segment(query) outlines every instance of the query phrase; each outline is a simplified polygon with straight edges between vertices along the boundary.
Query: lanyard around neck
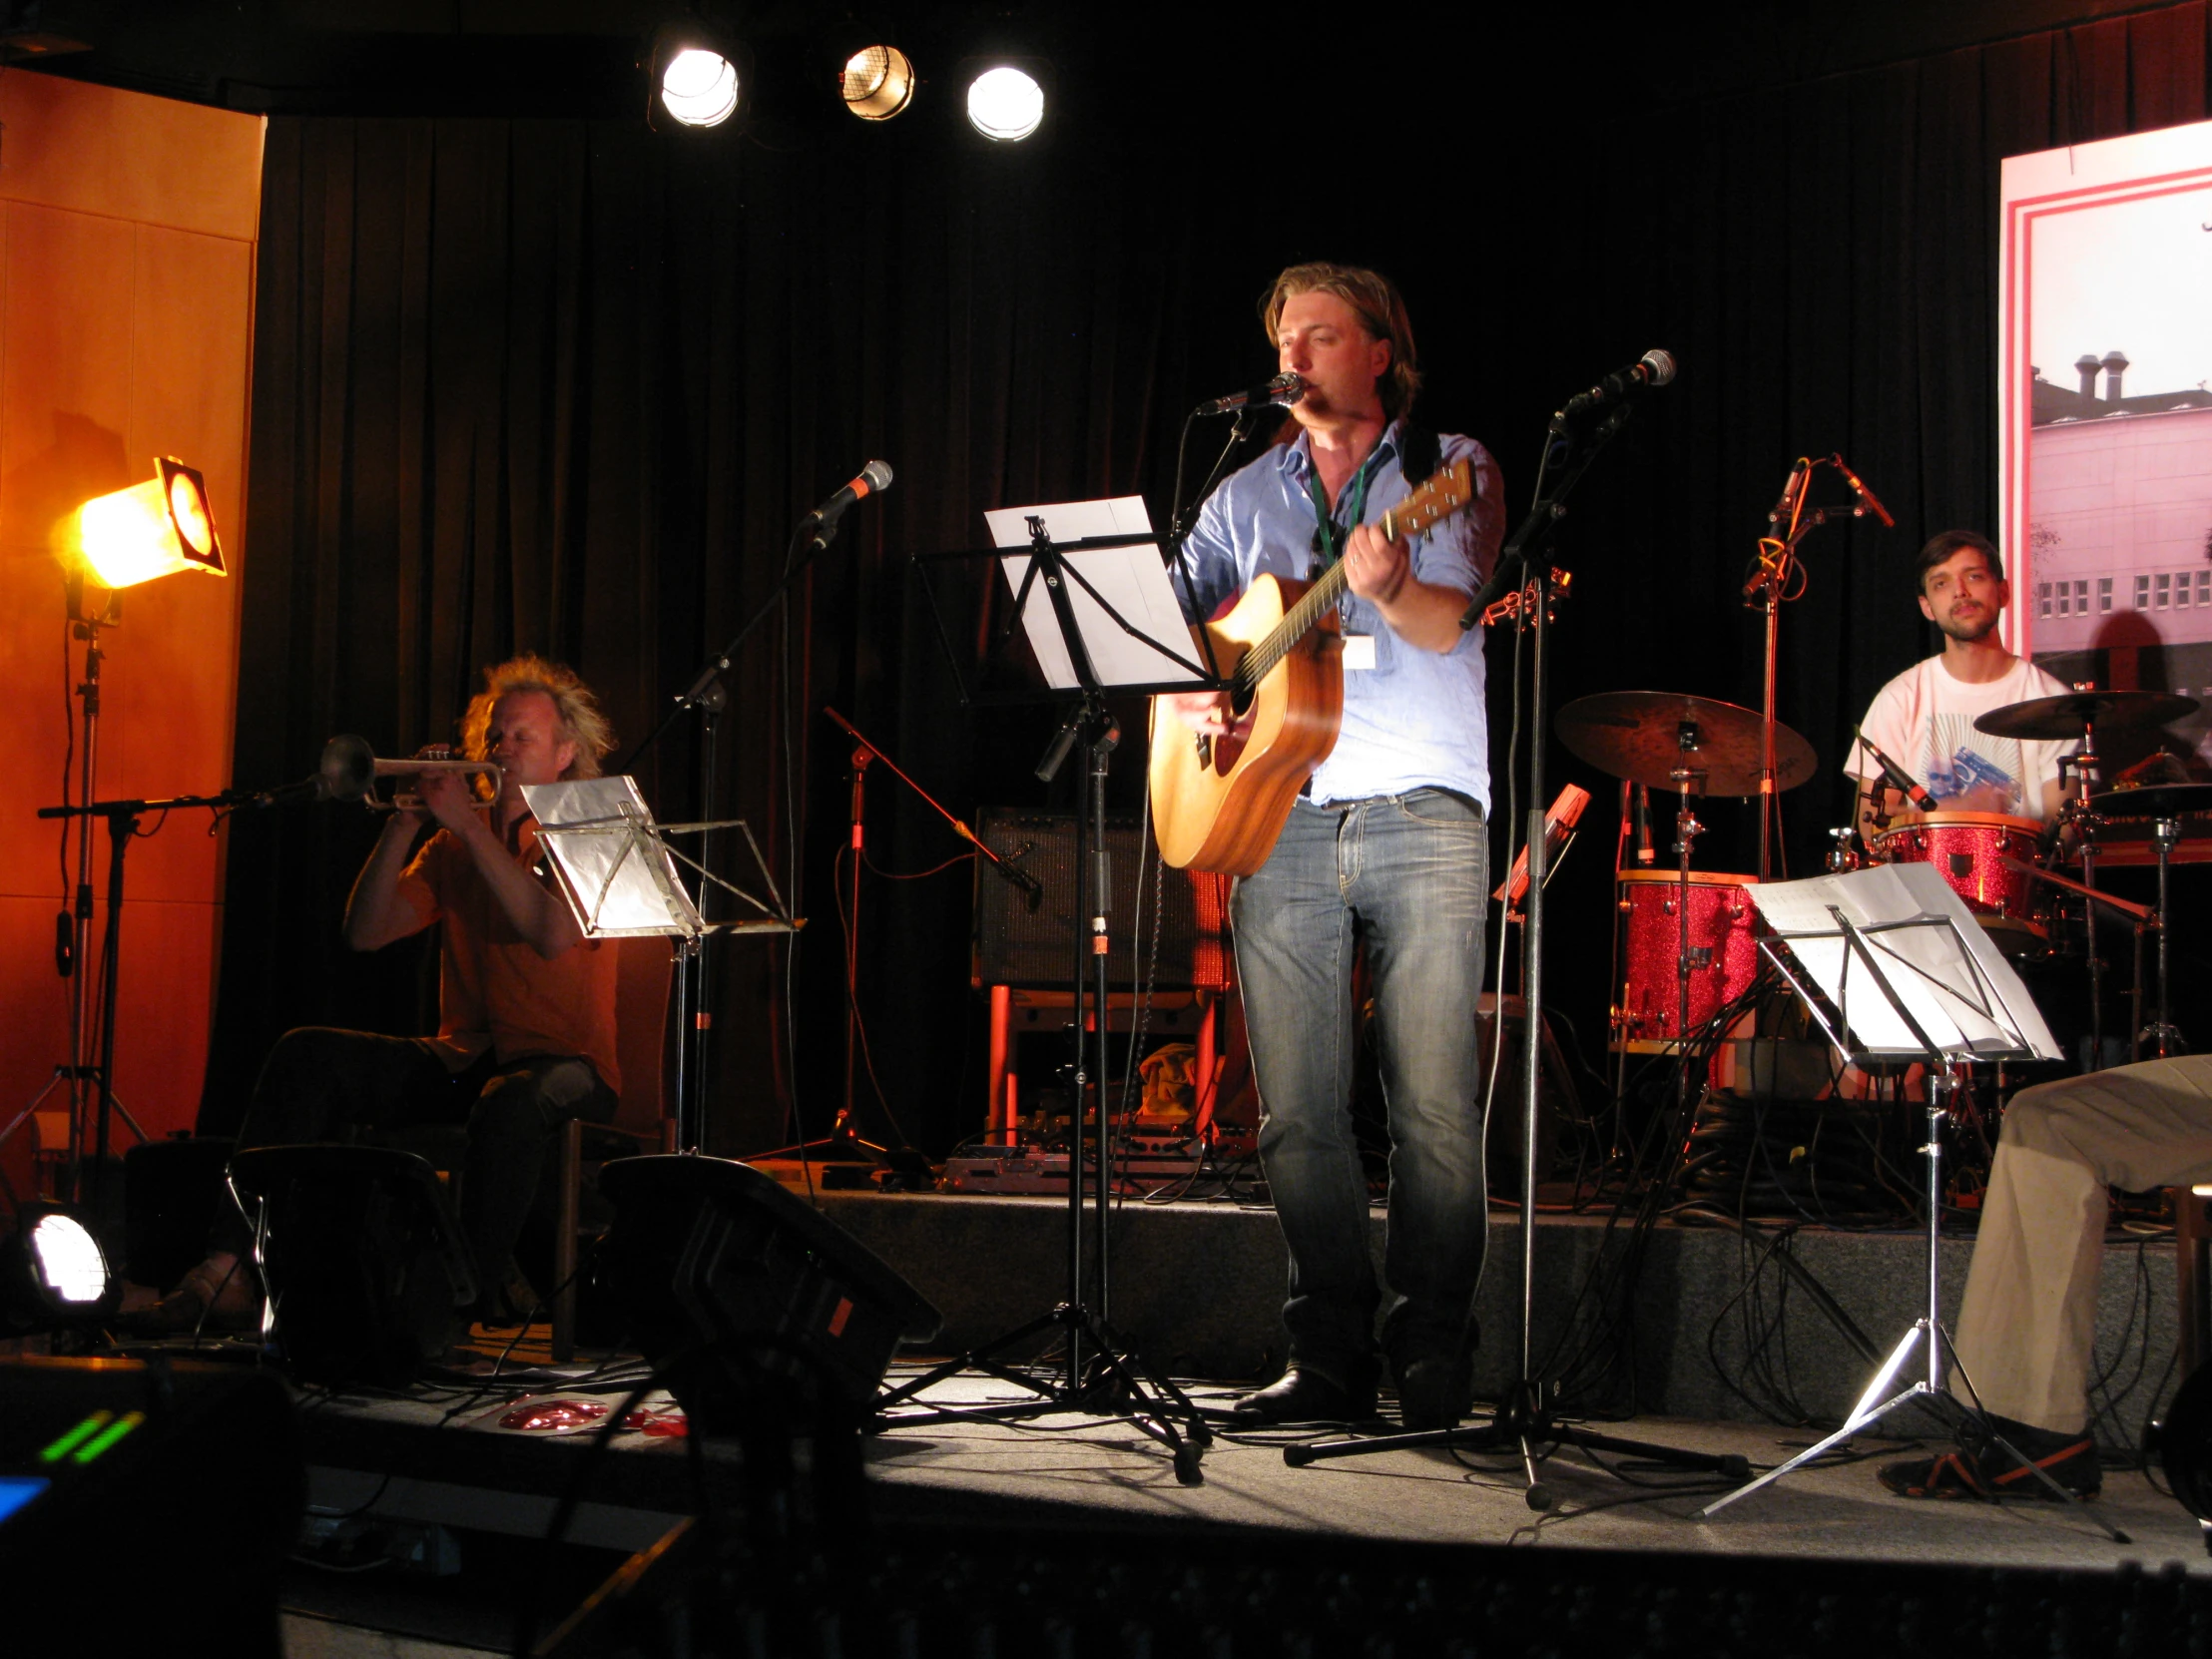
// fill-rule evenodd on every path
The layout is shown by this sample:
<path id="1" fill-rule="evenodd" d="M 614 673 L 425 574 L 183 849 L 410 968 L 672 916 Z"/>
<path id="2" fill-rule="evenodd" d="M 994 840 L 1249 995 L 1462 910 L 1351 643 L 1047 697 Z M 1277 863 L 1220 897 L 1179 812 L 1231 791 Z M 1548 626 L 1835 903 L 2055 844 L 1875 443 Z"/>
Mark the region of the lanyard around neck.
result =
<path id="1" fill-rule="evenodd" d="M 1309 454 L 1308 492 L 1316 512 L 1317 532 L 1314 550 L 1321 555 L 1321 569 L 1338 562 L 1351 529 L 1339 525 L 1332 512 L 1316 465 Z M 1371 478 L 1383 449 L 1380 441 L 1361 464 L 1347 492 L 1349 526 L 1355 527 L 1362 522 Z"/>

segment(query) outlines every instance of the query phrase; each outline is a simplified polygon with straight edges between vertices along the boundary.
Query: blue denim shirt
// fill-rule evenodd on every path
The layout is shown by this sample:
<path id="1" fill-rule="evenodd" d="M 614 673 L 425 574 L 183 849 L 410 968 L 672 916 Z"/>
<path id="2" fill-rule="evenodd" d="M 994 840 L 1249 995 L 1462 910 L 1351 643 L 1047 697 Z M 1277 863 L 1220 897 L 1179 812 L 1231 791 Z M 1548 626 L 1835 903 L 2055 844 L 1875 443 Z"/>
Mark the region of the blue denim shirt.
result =
<path id="1" fill-rule="evenodd" d="M 1312 779 L 1311 798 L 1323 805 L 1438 787 L 1468 796 L 1490 810 L 1482 630 L 1467 631 L 1448 654 L 1431 652 L 1399 640 L 1373 605 L 1348 593 L 1340 607 L 1344 632 L 1375 637 L 1375 667 L 1346 672 L 1343 720 L 1337 746 Z M 1272 448 L 1231 476 L 1205 503 L 1185 549 L 1190 581 L 1175 577 L 1187 617 L 1205 619 L 1262 573 L 1303 580 L 1315 575 L 1317 514 L 1307 483 L 1313 471 L 1310 440 L 1303 431 L 1292 444 Z M 1468 437 L 1446 434 L 1439 438 L 1443 462 L 1469 457 L 1477 497 L 1463 512 L 1410 539 L 1412 574 L 1419 581 L 1474 593 L 1484 580 L 1504 534 L 1500 474 L 1488 452 Z M 1411 493 L 1398 458 L 1398 423 L 1392 422 L 1378 443 L 1363 518 L 1371 523 Z M 1346 489 L 1334 505 L 1341 520 L 1353 491 Z"/>

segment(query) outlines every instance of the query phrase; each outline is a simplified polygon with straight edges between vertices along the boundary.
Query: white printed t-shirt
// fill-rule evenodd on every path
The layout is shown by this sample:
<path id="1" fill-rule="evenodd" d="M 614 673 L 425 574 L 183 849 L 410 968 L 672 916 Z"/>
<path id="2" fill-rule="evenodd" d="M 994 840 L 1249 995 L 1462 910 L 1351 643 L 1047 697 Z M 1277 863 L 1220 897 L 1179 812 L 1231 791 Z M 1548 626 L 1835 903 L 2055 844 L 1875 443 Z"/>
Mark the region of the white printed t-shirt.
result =
<path id="1" fill-rule="evenodd" d="M 1975 718 L 2008 705 L 2070 693 L 2072 688 L 2020 657 L 1999 680 L 1973 685 L 1953 679 L 1939 654 L 1895 677 L 1876 695 L 1861 725 L 1865 735 L 1926 787 L 1940 806 L 1949 805 L 1981 785 L 2002 788 L 2007 804 L 1998 808 L 1983 798 L 1971 810 L 1999 811 L 2025 819 L 2042 819 L 2043 787 L 2059 778 L 2059 758 L 2080 748 L 2078 741 L 2048 742 L 1995 737 L 1975 730 Z M 1864 783 L 1880 776 L 1880 767 L 1859 745 L 1851 745 L 1843 771 Z"/>

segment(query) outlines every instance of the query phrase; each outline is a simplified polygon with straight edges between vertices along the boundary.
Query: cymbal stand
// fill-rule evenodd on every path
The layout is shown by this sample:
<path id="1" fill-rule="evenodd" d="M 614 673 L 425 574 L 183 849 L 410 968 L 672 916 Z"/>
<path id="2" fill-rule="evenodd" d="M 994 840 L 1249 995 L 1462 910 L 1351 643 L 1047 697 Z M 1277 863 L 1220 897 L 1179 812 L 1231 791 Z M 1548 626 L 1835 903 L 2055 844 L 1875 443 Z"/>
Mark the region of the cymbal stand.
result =
<path id="1" fill-rule="evenodd" d="M 2060 758 L 2061 768 L 2073 767 L 2075 790 L 2063 807 L 2067 821 L 2076 830 L 2081 860 L 2083 886 L 2093 894 L 2096 889 L 2096 831 L 2103 822 L 2091 806 L 2091 792 L 2098 760 L 2095 754 L 2094 718 L 2085 716 L 2082 747 L 2074 756 Z M 2096 933 L 2096 910 L 2093 903 L 2085 908 L 2085 950 L 2090 992 L 2091 1056 L 2087 1071 L 2103 1069 L 2103 966 Z"/>
<path id="2" fill-rule="evenodd" d="M 2156 1020 L 2140 1031 L 2135 1041 L 2139 1058 L 2147 1046 L 2151 1057 L 2164 1059 L 2189 1050 L 2170 1018 L 2169 985 L 2169 879 L 2171 851 L 2179 837 L 2180 825 L 2175 818 L 2163 817 L 2154 821 L 2153 830 L 2157 876 L 2157 898 L 2155 922 L 2155 952 L 2157 991 Z"/>
<path id="3" fill-rule="evenodd" d="M 1684 720 L 1678 726 L 1678 743 L 1684 761 L 1669 773 L 1679 793 L 1674 849 L 1677 857 L 1678 964 L 1678 1007 L 1675 1034 L 1677 1049 L 1676 1106 L 1680 1128 L 1687 1128 L 1690 1086 L 1689 1005 L 1693 969 L 1704 964 L 1696 961 L 1690 939 L 1690 856 L 1693 839 L 1704 828 L 1694 815 L 1693 802 L 1708 773 L 1689 764 L 1699 747 L 1701 734 L 1697 722 Z M 1768 739 L 1771 750 L 1773 728 L 1769 725 Z M 1701 951 L 1709 963 L 1711 949 Z"/>

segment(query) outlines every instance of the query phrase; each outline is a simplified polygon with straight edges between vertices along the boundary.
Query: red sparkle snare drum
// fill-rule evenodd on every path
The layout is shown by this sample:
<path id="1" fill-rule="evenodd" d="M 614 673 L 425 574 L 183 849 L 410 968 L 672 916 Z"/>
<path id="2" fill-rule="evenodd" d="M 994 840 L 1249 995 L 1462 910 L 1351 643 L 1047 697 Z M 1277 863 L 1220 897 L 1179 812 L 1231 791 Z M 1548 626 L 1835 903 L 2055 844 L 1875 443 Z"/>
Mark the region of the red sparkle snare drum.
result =
<path id="1" fill-rule="evenodd" d="M 2041 948 L 2047 943 L 2046 907 L 2039 884 L 2023 872 L 2005 866 L 2006 857 L 2025 863 L 2039 862 L 2043 827 L 2035 821 L 2001 815 L 1965 812 L 1938 812 L 1897 821 L 1871 837 L 1870 848 L 1876 858 L 1893 862 L 1929 862 L 1957 893 L 2004 951 L 2014 954 Z"/>
<path id="2" fill-rule="evenodd" d="M 1678 903 L 1682 890 L 1678 871 L 1652 868 L 1620 871 L 1618 904 L 1622 926 L 1623 985 L 1615 1015 L 1615 1042 L 1634 1051 L 1673 1042 L 1679 1013 L 1678 971 L 1681 941 Z M 1696 1032 L 1722 1007 L 1752 987 L 1758 968 L 1754 907 L 1746 890 L 1758 881 L 1749 875 L 1691 871 L 1688 884 L 1689 944 L 1692 955 L 1688 1008 L 1689 1028 Z"/>

